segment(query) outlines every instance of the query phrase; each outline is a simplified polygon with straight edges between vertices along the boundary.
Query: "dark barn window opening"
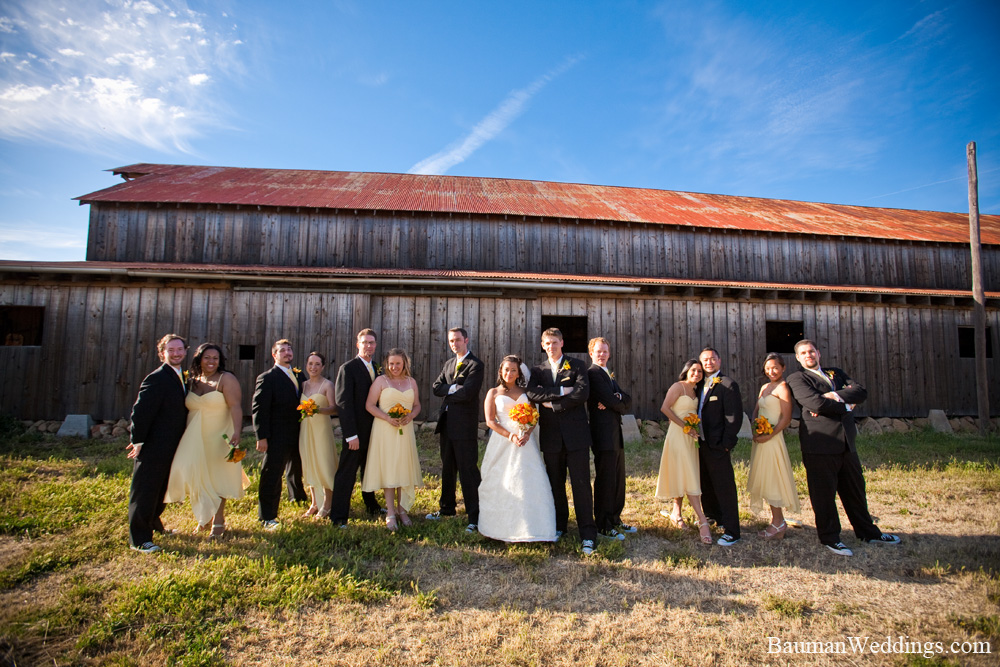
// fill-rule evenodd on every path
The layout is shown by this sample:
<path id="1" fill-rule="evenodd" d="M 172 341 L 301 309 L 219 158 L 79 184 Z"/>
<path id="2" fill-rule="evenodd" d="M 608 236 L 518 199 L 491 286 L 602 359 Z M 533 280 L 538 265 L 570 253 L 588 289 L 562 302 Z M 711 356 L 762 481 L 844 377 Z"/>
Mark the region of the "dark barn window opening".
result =
<path id="1" fill-rule="evenodd" d="M 256 357 L 256 345 L 249 345 L 241 344 L 239 347 L 239 355 L 238 357 L 239 361 L 255 361 Z"/>
<path id="2" fill-rule="evenodd" d="M 551 328 L 557 328 L 562 332 L 564 341 L 563 352 L 570 354 L 587 354 L 588 336 L 588 316 L 566 316 L 542 315 L 541 320 L 542 331 Z"/>
<path id="3" fill-rule="evenodd" d="M 959 358 L 975 358 L 975 328 L 970 326 L 958 326 Z M 991 327 L 986 326 L 986 358 L 993 358 L 992 336 Z"/>
<path id="4" fill-rule="evenodd" d="M 765 329 L 766 341 L 766 351 L 785 354 L 794 353 L 794 344 L 805 338 L 803 321 L 766 321 Z"/>
<path id="5" fill-rule="evenodd" d="M 44 313 L 44 307 L 28 306 L 0 306 L 0 342 L 4 346 L 41 346 L 42 340 Z"/>

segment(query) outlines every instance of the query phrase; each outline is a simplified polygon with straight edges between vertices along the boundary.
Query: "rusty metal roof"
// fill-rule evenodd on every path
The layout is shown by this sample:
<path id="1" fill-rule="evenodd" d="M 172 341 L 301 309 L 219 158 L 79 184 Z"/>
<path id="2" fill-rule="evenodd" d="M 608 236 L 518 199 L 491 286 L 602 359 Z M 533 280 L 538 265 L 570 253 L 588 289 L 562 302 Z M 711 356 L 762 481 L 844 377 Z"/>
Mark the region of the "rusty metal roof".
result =
<path id="1" fill-rule="evenodd" d="M 548 284 L 545 289 L 559 291 L 561 285 L 589 285 L 600 292 L 600 285 L 684 287 L 696 288 L 884 295 L 972 299 L 972 291 L 857 285 L 832 285 L 626 276 L 488 271 L 330 267 L 289 267 L 265 265 L 235 265 L 217 264 L 91 261 L 71 262 L 41 262 L 10 260 L 0 260 L 0 273 L 29 274 L 106 274 L 140 278 L 154 277 L 203 280 L 258 280 L 265 282 L 290 278 L 299 278 L 311 281 L 348 282 L 359 286 L 359 291 L 365 291 L 366 280 L 394 278 L 404 282 L 409 279 L 429 279 L 442 282 L 455 281 L 480 282 L 501 281 L 509 286 L 520 284 L 541 289 L 541 284 Z M 1000 300 L 1000 292 L 986 292 L 986 298 L 991 301 Z"/>
<path id="2" fill-rule="evenodd" d="M 296 207 L 327 209 L 503 215 L 658 224 L 732 230 L 960 243 L 969 242 L 968 218 L 966 214 L 855 206 L 635 188 L 495 178 L 330 171 L 265 169 L 149 164 L 137 164 L 110 170 L 132 180 L 77 198 L 81 202 L 166 203 Z M 1000 245 L 1000 215 L 985 215 L 981 217 L 982 243 Z"/>

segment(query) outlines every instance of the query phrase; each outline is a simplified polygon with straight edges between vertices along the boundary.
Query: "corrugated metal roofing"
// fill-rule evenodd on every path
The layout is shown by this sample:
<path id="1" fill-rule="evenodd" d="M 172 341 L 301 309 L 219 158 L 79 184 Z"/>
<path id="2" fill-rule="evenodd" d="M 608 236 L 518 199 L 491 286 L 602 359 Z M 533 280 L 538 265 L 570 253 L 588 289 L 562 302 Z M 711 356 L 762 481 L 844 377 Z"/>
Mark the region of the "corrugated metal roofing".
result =
<path id="1" fill-rule="evenodd" d="M 707 228 L 909 240 L 914 241 L 969 243 L 967 214 L 867 207 L 621 187 L 492 178 L 381 173 L 262 169 L 151 164 L 138 164 L 111 170 L 135 179 L 77 198 L 80 202 L 165 203 L 240 205 L 505 215 L 676 225 Z M 1000 245 L 1000 215 L 981 216 L 982 243 Z"/>
<path id="2" fill-rule="evenodd" d="M 157 274 L 209 279 L 245 277 L 275 278 L 299 277 L 312 280 L 328 278 L 334 281 L 339 278 L 373 279 L 382 278 L 487 281 L 494 280 L 515 283 L 551 283 L 552 289 L 558 290 L 560 284 L 592 284 L 597 292 L 601 284 L 620 285 L 771 290 L 938 297 L 972 298 L 972 291 L 848 285 L 828 285 L 641 277 L 625 276 L 452 270 L 352 268 L 340 267 L 287 267 L 263 265 L 238 265 L 87 261 L 79 262 L 26 262 L 14 260 L 0 260 L 0 272 L 15 273 L 93 273 L 108 272 L 139 277 Z M 987 292 L 985 297 L 991 300 L 1000 299 L 1000 292 Z"/>

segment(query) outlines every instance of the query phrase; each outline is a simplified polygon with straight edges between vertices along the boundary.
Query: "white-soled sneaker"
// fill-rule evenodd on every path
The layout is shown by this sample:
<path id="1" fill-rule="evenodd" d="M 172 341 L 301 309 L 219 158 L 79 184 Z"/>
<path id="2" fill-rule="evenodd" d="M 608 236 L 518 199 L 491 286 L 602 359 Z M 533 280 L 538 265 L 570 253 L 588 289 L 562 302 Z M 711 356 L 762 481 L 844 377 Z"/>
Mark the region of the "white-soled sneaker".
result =
<path id="1" fill-rule="evenodd" d="M 130 548 L 141 553 L 146 554 L 150 554 L 155 553 L 161 551 L 160 547 L 151 542 L 146 542 L 138 546 L 131 546 Z"/>
<path id="2" fill-rule="evenodd" d="M 620 523 L 616 529 L 621 533 L 626 533 L 633 534 L 638 532 L 638 528 L 632 525 L 624 523 Z"/>
<path id="3" fill-rule="evenodd" d="M 867 540 L 868 544 L 898 544 L 902 541 L 897 535 L 885 533 L 882 533 L 878 538 Z"/>
<path id="4" fill-rule="evenodd" d="M 276 530 L 280 527 L 280 523 L 275 519 L 268 520 L 262 521 L 262 525 L 263 529 L 267 531 L 272 532 Z"/>
<path id="5" fill-rule="evenodd" d="M 595 551 L 595 545 L 594 540 L 587 539 L 582 541 L 582 553 L 587 556 L 592 555 Z"/>
<path id="6" fill-rule="evenodd" d="M 478 528 L 477 524 L 471 523 L 466 527 L 465 532 L 471 534 L 478 533 Z"/>
<path id="7" fill-rule="evenodd" d="M 731 546 L 739 542 L 741 538 L 737 538 L 730 535 L 731 534 L 726 533 L 719 538 L 716 543 L 720 546 Z"/>
<path id="8" fill-rule="evenodd" d="M 833 544 L 829 544 L 823 545 L 830 551 L 837 555 L 851 557 L 849 556 L 853 556 L 853 551 L 841 542 Z"/>

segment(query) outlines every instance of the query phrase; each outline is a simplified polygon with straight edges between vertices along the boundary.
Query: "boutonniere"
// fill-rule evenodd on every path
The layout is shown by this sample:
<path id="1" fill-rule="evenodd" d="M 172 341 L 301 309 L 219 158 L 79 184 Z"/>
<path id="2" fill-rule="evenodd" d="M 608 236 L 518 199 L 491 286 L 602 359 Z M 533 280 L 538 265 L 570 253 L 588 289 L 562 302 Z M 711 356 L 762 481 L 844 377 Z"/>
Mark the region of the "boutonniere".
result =
<path id="1" fill-rule="evenodd" d="M 609 374 L 611 379 L 615 379 L 615 374 L 613 371 L 609 371 Z"/>
<path id="2" fill-rule="evenodd" d="M 184 370 L 183 372 L 182 370 L 182 378 L 185 383 L 189 381 L 190 377 L 190 373 L 188 370 Z"/>
<path id="3" fill-rule="evenodd" d="M 460 373 L 461 370 L 465 364 L 464 361 L 458 361 L 456 365 L 456 374 Z"/>
<path id="4" fill-rule="evenodd" d="M 721 382 L 721 378 L 717 375 L 716 377 L 712 379 L 710 386 L 713 387 Z"/>
<path id="5" fill-rule="evenodd" d="M 297 367 L 293 367 L 292 370 L 294 374 L 298 375 L 302 373 L 301 369 Z"/>
<path id="6" fill-rule="evenodd" d="M 382 375 L 382 367 L 376 363 L 374 361 L 372 364 L 374 372 L 376 376 Z"/>
<path id="7" fill-rule="evenodd" d="M 562 364 L 561 370 L 567 371 L 571 370 L 571 366 L 569 365 L 568 361 L 564 361 L 563 366 Z"/>
<path id="8" fill-rule="evenodd" d="M 834 371 L 830 370 L 826 371 L 825 370 L 825 374 L 832 382 L 834 378 Z"/>

